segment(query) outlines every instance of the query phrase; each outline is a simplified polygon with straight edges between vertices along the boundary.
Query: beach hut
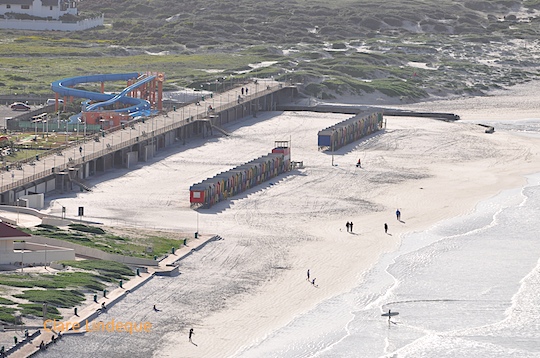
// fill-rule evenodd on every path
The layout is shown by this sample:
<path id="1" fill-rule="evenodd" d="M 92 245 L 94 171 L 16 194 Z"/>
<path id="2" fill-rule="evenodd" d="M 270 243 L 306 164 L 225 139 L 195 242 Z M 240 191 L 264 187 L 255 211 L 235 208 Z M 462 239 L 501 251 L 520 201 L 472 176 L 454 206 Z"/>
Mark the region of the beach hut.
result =
<path id="1" fill-rule="evenodd" d="M 219 202 L 268 180 L 280 174 L 290 170 L 290 149 L 287 142 L 276 142 L 278 145 L 269 153 L 228 171 L 220 173 L 199 183 L 195 184 L 190 187 L 190 202 L 192 207 L 196 206 L 209 207 Z"/>
<path id="2" fill-rule="evenodd" d="M 348 119 L 318 132 L 318 145 L 319 149 L 328 149 L 333 151 L 353 142 L 365 136 L 373 133 L 383 128 L 383 119 L 382 112 L 375 111 L 366 112 L 360 113 Z"/>

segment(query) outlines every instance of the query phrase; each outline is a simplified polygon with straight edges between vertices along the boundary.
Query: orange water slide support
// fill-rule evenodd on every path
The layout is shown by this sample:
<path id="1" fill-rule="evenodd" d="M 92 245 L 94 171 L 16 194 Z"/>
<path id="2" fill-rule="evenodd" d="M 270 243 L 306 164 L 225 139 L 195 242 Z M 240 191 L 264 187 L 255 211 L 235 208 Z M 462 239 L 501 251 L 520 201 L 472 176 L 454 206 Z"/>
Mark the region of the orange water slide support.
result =
<path id="1" fill-rule="evenodd" d="M 157 108 L 160 112 L 162 109 L 162 99 L 163 83 L 162 81 L 158 81 L 158 95 L 157 104 Z"/>

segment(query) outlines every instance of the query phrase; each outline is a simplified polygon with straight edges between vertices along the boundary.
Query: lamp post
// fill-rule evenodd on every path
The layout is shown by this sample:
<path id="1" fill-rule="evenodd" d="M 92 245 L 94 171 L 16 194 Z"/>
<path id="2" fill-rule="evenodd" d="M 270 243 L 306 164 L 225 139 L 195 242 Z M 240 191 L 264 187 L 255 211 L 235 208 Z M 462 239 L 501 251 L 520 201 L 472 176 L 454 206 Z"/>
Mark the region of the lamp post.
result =
<path id="1" fill-rule="evenodd" d="M 18 199 L 16 197 L 17 207 L 17 225 L 19 222 L 19 206 L 20 204 Z"/>
<path id="2" fill-rule="evenodd" d="M 21 254 L 21 273 L 25 272 L 24 271 L 24 254 L 25 242 L 23 239 L 22 243 Z"/>

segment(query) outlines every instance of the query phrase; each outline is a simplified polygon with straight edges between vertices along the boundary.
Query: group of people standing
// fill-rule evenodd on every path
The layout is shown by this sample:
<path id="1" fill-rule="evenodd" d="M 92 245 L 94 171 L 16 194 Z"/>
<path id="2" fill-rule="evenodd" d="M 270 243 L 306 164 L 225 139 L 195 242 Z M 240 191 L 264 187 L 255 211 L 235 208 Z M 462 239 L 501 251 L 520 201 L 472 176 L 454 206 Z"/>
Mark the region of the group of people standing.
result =
<path id="1" fill-rule="evenodd" d="M 351 221 L 352 222 L 347 221 L 346 225 L 347 231 L 348 232 L 352 233 L 353 231 L 353 222 Z M 401 222 L 401 213 L 399 209 L 397 209 L 396 212 L 396 216 L 397 220 Z M 384 230 L 387 235 L 388 233 L 389 227 L 387 223 L 384 223 Z M 308 271 L 308 277 L 309 275 L 309 269 Z"/>

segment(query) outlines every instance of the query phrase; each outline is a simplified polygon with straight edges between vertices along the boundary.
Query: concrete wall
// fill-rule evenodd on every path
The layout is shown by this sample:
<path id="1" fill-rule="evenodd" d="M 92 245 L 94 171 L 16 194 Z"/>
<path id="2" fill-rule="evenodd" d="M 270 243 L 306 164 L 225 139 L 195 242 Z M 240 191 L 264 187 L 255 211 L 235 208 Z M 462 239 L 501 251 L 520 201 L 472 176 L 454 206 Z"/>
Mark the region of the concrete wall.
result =
<path id="1" fill-rule="evenodd" d="M 12 239 L 2 239 L 4 240 L 0 240 L 0 253 L 2 256 L 2 258 L 5 254 L 9 254 L 13 252 L 14 244 Z"/>
<path id="2" fill-rule="evenodd" d="M 138 152 L 134 151 L 126 153 L 126 168 L 129 168 L 137 164 L 138 162 Z"/>
<path id="3" fill-rule="evenodd" d="M 60 21 L 49 20 L 29 20 L 7 19 L 0 19 L 0 28 L 5 29 L 31 30 L 44 31 L 49 31 L 53 30 L 60 31 L 80 31 L 103 25 L 104 21 L 104 15 L 100 17 L 82 20 L 74 23 L 64 23 Z"/>
<path id="4" fill-rule="evenodd" d="M 44 205 L 44 195 L 45 194 L 42 193 L 38 194 L 27 195 L 20 197 L 19 201 L 25 200 L 26 201 L 26 205 L 24 205 L 25 207 L 34 209 L 39 210 L 43 209 Z"/>
<path id="5" fill-rule="evenodd" d="M 5 254 L 2 254 L 0 264 L 11 264 L 23 262 L 26 265 L 43 265 L 47 262 L 66 260 L 75 260 L 75 251 L 72 249 L 53 246 L 46 246 L 26 241 L 24 242 L 14 242 L 14 250 L 29 250 L 31 251 L 19 252 L 13 252 Z"/>

